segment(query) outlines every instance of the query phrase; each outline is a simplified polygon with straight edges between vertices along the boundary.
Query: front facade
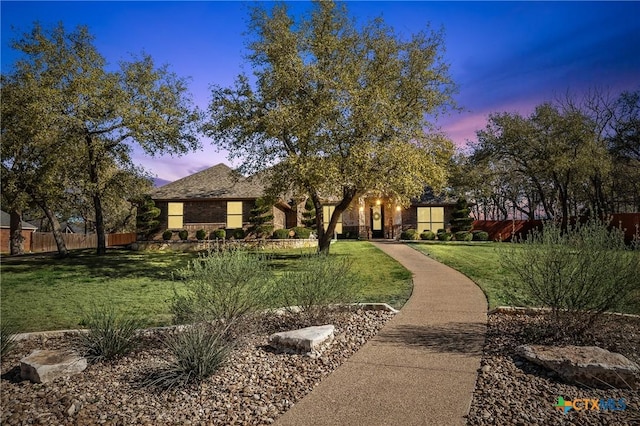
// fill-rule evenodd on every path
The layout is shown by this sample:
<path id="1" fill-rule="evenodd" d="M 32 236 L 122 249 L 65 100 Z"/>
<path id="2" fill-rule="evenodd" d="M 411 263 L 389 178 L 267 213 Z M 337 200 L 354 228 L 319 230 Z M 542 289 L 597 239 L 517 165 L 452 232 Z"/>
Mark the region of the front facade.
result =
<path id="1" fill-rule="evenodd" d="M 248 228 L 251 211 L 255 206 L 256 200 L 264 194 L 266 187 L 265 180 L 258 177 L 247 178 L 239 175 L 223 163 L 161 187 L 154 190 L 151 196 L 161 213 L 159 219 L 161 227 L 156 239 L 166 230 L 176 231 L 187 230 L 192 238 L 197 230 L 203 229 L 209 233 L 219 228 L 229 229 Z M 435 231 L 447 228 L 454 204 L 428 194 L 415 201 L 407 209 L 395 204 L 390 199 L 383 197 L 362 197 L 354 201 L 351 205 L 341 216 L 336 229 L 336 236 L 342 238 L 352 238 L 369 239 L 375 238 L 398 239 L 403 230 L 410 229 Z M 301 213 L 305 202 L 297 204 L 280 200 L 272 208 L 274 229 L 290 228 L 301 225 Z M 328 201 L 323 207 L 325 229 L 336 206 Z"/>

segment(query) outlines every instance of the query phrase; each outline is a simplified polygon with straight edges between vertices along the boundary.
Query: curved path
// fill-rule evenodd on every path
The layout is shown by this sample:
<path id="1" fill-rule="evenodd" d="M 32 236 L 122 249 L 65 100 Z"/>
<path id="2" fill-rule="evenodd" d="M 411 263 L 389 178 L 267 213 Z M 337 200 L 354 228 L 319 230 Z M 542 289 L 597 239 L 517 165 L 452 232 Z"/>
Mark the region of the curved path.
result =
<path id="1" fill-rule="evenodd" d="M 386 324 L 384 328 L 345 363 L 325 379 L 309 394 L 295 405 L 277 421 L 277 425 L 458 425 L 465 424 L 480 363 L 486 330 L 487 301 L 481 290 L 470 280 L 459 272 L 437 262 L 404 244 L 391 242 L 375 242 L 376 246 L 398 261 L 413 273 L 414 292 L 398 315 Z"/>

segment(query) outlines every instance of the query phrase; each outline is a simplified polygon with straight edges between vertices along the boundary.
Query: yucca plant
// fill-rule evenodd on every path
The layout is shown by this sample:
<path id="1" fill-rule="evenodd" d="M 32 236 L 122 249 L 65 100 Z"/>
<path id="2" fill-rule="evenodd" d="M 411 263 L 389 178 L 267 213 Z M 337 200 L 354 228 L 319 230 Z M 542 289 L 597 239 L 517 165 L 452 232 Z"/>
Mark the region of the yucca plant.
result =
<path id="1" fill-rule="evenodd" d="M 115 359 L 126 355 L 132 352 L 138 346 L 137 331 L 140 325 L 140 321 L 132 318 L 127 318 L 117 314 L 113 307 L 93 307 L 85 316 L 82 323 L 88 328 L 88 332 L 80 334 L 77 341 L 79 347 L 84 356 L 92 363 Z"/>
<path id="2" fill-rule="evenodd" d="M 16 329 L 13 324 L 3 320 L 0 324 L 0 358 L 5 356 L 11 351 L 15 344 L 15 339 Z"/>
<path id="3" fill-rule="evenodd" d="M 167 390 L 199 382 L 211 376 L 223 365 L 232 349 L 233 345 L 228 338 L 228 326 L 200 323 L 168 336 L 164 342 L 170 356 L 165 365 L 152 373 L 143 381 L 143 386 L 153 387 L 162 390 Z"/>

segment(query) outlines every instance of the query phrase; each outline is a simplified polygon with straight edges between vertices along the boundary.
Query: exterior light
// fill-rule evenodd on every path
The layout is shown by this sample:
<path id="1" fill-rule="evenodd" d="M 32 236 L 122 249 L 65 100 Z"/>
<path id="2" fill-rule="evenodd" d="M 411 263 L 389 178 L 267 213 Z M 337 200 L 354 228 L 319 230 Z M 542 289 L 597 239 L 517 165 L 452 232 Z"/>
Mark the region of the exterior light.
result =
<path id="1" fill-rule="evenodd" d="M 359 209 L 360 212 L 363 212 L 364 210 L 364 206 L 360 206 Z"/>
<path id="2" fill-rule="evenodd" d="M 377 199 L 376 201 L 376 205 L 378 205 L 378 207 L 381 203 L 380 199 Z"/>
<path id="3" fill-rule="evenodd" d="M 399 211 L 397 212 L 401 211 L 401 207 L 400 206 L 396 206 L 396 211 Z"/>

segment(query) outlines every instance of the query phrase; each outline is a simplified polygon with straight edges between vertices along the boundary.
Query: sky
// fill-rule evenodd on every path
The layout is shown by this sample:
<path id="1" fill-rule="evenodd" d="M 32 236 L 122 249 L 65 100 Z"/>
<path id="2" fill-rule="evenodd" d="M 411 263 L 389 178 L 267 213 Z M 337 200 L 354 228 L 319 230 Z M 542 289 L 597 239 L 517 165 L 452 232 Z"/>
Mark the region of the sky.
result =
<path id="1" fill-rule="evenodd" d="M 450 66 L 451 77 L 459 87 L 454 99 L 463 110 L 440 118 L 438 122 L 442 130 L 460 147 L 475 139 L 475 132 L 485 127 L 489 113 L 497 112 L 516 112 L 528 116 L 536 105 L 569 94 L 577 97 L 591 89 L 605 90 L 615 95 L 625 90 L 640 90 L 640 2 L 514 2 L 350 1 L 345 3 L 351 15 L 361 24 L 380 16 L 402 36 L 407 37 L 427 28 L 444 30 L 444 59 Z M 11 40 L 30 30 L 35 20 L 48 28 L 62 21 L 69 31 L 80 25 L 87 25 L 94 36 L 97 49 L 111 65 L 144 51 L 151 55 L 158 64 L 168 64 L 179 76 L 190 77 L 190 91 L 197 106 L 206 111 L 210 96 L 210 85 L 231 86 L 236 76 L 243 72 L 250 74 L 252 69 L 246 60 L 247 20 L 250 3 L 237 1 L 53 2 L 20 2 L 3 0 L 0 4 L 2 73 L 10 72 L 17 55 L 10 47 Z M 221 162 L 237 165 L 228 161 L 225 152 L 216 150 L 215 141 L 202 137 L 202 150 L 181 157 L 161 156 L 153 158 L 136 151 L 133 159 L 161 183 L 175 180 Z M 308 10 L 310 3 L 301 1 L 291 3 L 292 12 L 298 14 Z M 262 3 L 267 8 L 273 3 Z"/>

